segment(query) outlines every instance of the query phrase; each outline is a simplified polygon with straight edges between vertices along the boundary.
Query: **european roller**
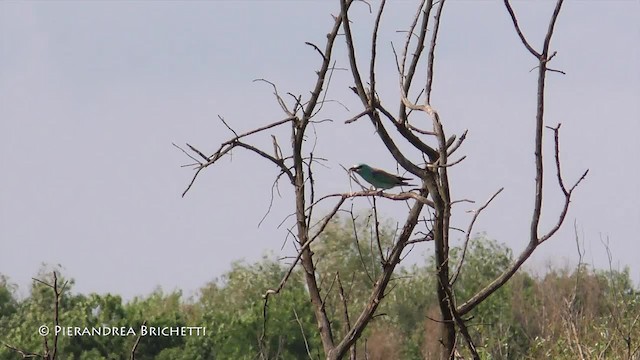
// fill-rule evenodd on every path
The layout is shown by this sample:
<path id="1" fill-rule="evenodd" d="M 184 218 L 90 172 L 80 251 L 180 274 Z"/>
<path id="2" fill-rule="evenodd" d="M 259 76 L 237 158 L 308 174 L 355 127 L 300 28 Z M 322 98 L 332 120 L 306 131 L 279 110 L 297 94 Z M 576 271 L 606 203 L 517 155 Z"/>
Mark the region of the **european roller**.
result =
<path id="1" fill-rule="evenodd" d="M 398 186 L 416 186 L 405 182 L 411 179 L 398 176 L 387 172 L 383 170 L 371 167 L 366 164 L 360 164 L 350 168 L 349 171 L 353 171 L 360 175 L 363 179 L 378 189 L 389 189 Z"/>

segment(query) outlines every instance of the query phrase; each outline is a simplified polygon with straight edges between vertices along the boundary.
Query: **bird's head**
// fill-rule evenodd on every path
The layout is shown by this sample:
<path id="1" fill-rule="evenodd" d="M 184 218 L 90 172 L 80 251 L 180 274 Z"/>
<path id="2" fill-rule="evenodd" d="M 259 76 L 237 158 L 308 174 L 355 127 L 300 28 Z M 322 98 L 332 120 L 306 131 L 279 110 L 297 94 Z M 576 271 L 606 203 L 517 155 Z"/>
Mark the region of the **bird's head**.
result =
<path id="1" fill-rule="evenodd" d="M 364 164 L 357 164 L 359 165 L 352 166 L 349 170 L 350 172 L 354 172 L 359 173 L 362 169 L 367 168 L 368 168 L 368 165 Z"/>

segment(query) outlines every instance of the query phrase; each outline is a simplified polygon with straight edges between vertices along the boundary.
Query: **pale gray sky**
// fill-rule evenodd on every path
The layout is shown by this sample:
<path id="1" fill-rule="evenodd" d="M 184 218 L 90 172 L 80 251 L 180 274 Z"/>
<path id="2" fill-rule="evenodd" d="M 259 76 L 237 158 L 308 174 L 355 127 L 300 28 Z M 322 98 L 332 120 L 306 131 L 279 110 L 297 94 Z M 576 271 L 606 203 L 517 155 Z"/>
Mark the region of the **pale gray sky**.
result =
<path id="1" fill-rule="evenodd" d="M 283 118 L 268 86 L 251 81 L 262 77 L 277 83 L 282 92 L 309 94 L 320 59 L 305 41 L 322 45 L 339 1 L 79 2 L 26 2 L 4 1 L 0 3 L 0 241 L 0 270 L 25 291 L 42 263 L 62 264 L 66 275 L 75 278 L 77 292 L 114 292 L 125 296 L 144 295 L 159 285 L 167 290 L 182 289 L 188 294 L 228 270 L 233 259 L 256 260 L 269 249 L 280 255 L 291 255 L 291 245 L 279 250 L 287 231 L 275 228 L 294 207 L 289 195 L 276 199 L 271 214 L 259 229 L 257 225 L 269 205 L 270 188 L 277 169 L 253 155 L 241 151 L 204 172 L 185 199 L 180 197 L 193 172 L 179 167 L 188 160 L 170 144 L 188 142 L 209 153 L 231 135 L 217 119 L 218 113 L 240 132 Z M 574 218 L 585 241 L 588 261 L 600 267 L 608 265 L 600 237 L 609 237 L 616 266 L 630 265 L 633 278 L 640 281 L 638 262 L 640 223 L 637 159 L 640 149 L 637 137 L 640 130 L 640 1 L 566 1 L 559 18 L 551 48 L 559 52 L 550 66 L 567 71 L 567 75 L 548 74 L 547 125 L 562 122 L 561 145 L 565 179 L 573 181 L 588 167 L 592 171 L 576 193 L 564 228 L 538 251 L 528 266 L 541 267 L 549 260 L 557 264 L 577 261 L 573 235 Z M 462 151 L 469 158 L 452 171 L 453 197 L 474 199 L 482 203 L 500 186 L 506 189 L 475 227 L 517 251 L 526 245 L 533 194 L 533 144 L 531 139 L 535 106 L 535 60 L 519 42 L 501 1 L 453 1 L 445 8 L 437 56 L 433 101 L 449 134 L 470 130 Z M 328 98 L 340 99 L 351 111 L 330 103 L 320 117 L 335 120 L 316 126 L 319 138 L 315 155 L 329 158 L 329 169 L 316 168 L 319 193 L 349 191 L 349 181 L 339 166 L 363 162 L 390 169 L 396 168 L 367 121 L 346 125 L 342 122 L 363 109 L 348 88 L 351 78 L 347 72 L 335 72 Z M 384 17 L 379 50 L 378 89 L 391 108 L 396 109 L 397 77 L 390 42 L 400 45 L 413 15 L 414 1 L 391 1 Z M 554 3 L 549 1 L 517 1 L 514 5 L 527 38 L 539 49 Z M 361 57 L 366 54 L 373 15 L 360 3 L 352 14 Z M 555 219 L 560 204 L 552 164 L 548 162 L 545 224 Z M 388 217 L 403 219 L 403 206 L 386 202 L 381 207 Z M 456 214 L 455 225 L 466 229 L 471 206 L 463 205 Z M 336 45 L 337 66 L 347 67 L 343 43 Z M 255 139 L 256 144 L 270 144 L 269 136 Z M 414 262 L 430 246 L 415 250 Z M 287 132 L 274 132 L 285 145 Z M 291 190 L 286 182 L 280 183 L 283 194 Z M 551 136 L 544 147 L 551 154 Z"/>

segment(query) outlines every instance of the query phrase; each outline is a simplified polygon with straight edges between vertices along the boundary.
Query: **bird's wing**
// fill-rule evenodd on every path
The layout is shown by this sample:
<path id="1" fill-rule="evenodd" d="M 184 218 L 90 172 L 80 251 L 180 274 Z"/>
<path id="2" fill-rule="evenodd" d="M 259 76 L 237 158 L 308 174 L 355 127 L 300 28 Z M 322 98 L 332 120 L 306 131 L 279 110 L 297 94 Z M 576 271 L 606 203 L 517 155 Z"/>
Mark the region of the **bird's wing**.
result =
<path id="1" fill-rule="evenodd" d="M 377 178 L 383 181 L 390 183 L 394 183 L 401 182 L 407 180 L 412 180 L 410 179 L 405 178 L 392 174 L 391 174 L 383 170 L 375 168 L 372 168 L 372 175 Z"/>

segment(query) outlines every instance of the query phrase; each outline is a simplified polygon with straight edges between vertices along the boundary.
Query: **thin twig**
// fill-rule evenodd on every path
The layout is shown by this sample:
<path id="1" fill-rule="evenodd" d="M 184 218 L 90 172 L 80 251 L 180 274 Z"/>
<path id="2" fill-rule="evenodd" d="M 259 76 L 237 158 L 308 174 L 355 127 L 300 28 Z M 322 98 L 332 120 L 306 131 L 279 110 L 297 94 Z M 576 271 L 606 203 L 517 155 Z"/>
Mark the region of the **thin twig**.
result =
<path id="1" fill-rule="evenodd" d="M 373 203 L 374 224 L 376 243 L 377 241 L 377 247 L 379 252 L 380 260 L 383 265 L 383 268 L 386 264 L 386 260 L 383 253 L 380 235 L 379 226 L 379 221 L 375 197 L 372 197 Z M 372 258 L 376 258 L 373 255 Z"/>
<path id="2" fill-rule="evenodd" d="M 504 3 L 510 16 L 517 33 L 520 39 L 529 52 L 535 56 L 536 58 L 540 58 L 542 56 L 537 51 L 533 49 L 526 39 L 524 35 L 520 29 L 516 16 L 509 2 L 509 0 L 504 0 Z"/>
<path id="3" fill-rule="evenodd" d="M 460 260 L 449 283 L 453 286 L 457 280 L 461 270 L 464 261 L 473 227 L 476 221 L 480 214 L 505 188 L 501 188 L 495 193 L 479 208 L 475 211 L 471 221 L 466 232 L 465 240 Z"/>
<path id="4" fill-rule="evenodd" d="M 365 263 L 360 246 L 358 235 L 356 222 L 356 218 L 353 213 L 353 203 L 349 212 L 350 213 L 353 230 L 354 238 L 355 245 L 358 252 L 359 258 L 359 259 L 366 274 L 372 285 L 374 282 L 373 276 L 371 275 L 367 266 Z"/>
<path id="5" fill-rule="evenodd" d="M 278 103 L 283 111 L 284 112 L 291 117 L 295 116 L 294 112 L 291 112 L 287 107 L 282 98 L 279 94 L 277 88 L 277 87 L 274 83 L 269 81 L 265 79 L 259 78 L 261 79 L 254 79 L 253 82 L 264 82 L 272 86 L 274 90 L 274 94 L 276 98 Z M 237 135 L 236 133 L 236 137 L 239 138 Z"/>
<path id="6" fill-rule="evenodd" d="M 135 354 L 136 352 L 141 339 L 142 333 L 143 332 L 140 332 L 137 337 L 135 341 L 131 351 L 130 358 L 131 360 L 135 360 Z M 144 320 L 141 326 L 145 326 L 147 322 L 147 320 Z"/>
<path id="7" fill-rule="evenodd" d="M 438 35 L 440 25 L 440 21 L 443 9 L 445 4 L 445 0 L 440 0 L 438 9 L 435 16 L 435 22 L 433 28 L 432 36 L 428 55 L 427 66 L 427 79 L 425 89 L 425 104 L 430 104 L 431 95 L 433 79 L 433 74 L 435 55 L 436 42 Z"/>
<path id="8" fill-rule="evenodd" d="M 466 138 L 467 134 L 468 134 L 468 130 L 465 129 L 465 130 L 457 141 L 454 146 L 448 149 L 447 155 L 449 156 L 455 152 L 461 145 Z"/>
<path id="9" fill-rule="evenodd" d="M 233 133 L 236 138 L 238 138 L 238 136 L 237 132 L 228 125 L 222 116 L 218 115 L 218 117 L 225 126 Z"/>
<path id="10" fill-rule="evenodd" d="M 313 358 L 311 354 L 308 342 L 304 332 L 304 328 L 302 323 L 295 309 L 295 307 L 293 310 L 296 320 L 299 325 L 302 336 L 309 359 L 313 360 Z"/>
<path id="11" fill-rule="evenodd" d="M 344 121 L 345 124 L 349 124 L 354 122 L 356 121 L 363 116 L 371 114 L 372 110 L 368 108 L 369 109 L 366 109 L 360 113 L 349 119 Z"/>
<path id="12" fill-rule="evenodd" d="M 370 84 L 370 100 L 369 102 L 370 108 L 374 108 L 375 97 L 376 95 L 375 86 L 376 85 L 375 76 L 376 52 L 378 31 L 386 1 L 387 0 L 382 0 L 374 23 L 374 27 L 372 33 L 371 49 L 370 70 L 369 80 Z"/>

